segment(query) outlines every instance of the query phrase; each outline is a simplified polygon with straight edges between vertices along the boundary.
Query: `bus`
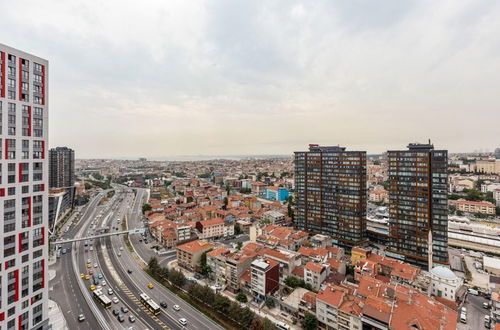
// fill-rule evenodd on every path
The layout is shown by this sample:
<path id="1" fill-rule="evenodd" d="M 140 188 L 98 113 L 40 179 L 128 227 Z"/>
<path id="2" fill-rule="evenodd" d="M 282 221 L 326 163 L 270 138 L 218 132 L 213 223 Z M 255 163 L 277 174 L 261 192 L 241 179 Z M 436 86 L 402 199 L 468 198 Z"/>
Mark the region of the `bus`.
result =
<path id="1" fill-rule="evenodd" d="M 149 311 L 155 315 L 161 314 L 160 313 L 160 306 L 153 301 L 149 296 L 144 293 L 141 293 L 140 296 L 140 300 L 141 302 Z"/>
<path id="2" fill-rule="evenodd" d="M 111 300 L 105 295 L 103 293 L 101 289 L 99 289 L 93 291 L 93 295 L 96 301 L 102 306 L 107 309 L 111 307 Z"/>

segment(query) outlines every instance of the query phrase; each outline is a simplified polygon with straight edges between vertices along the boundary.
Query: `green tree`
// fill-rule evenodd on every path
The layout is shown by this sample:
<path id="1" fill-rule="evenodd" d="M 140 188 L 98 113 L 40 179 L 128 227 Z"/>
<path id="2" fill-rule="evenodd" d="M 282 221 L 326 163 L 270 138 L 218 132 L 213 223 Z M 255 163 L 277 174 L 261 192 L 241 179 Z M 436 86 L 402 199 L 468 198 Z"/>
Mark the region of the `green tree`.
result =
<path id="1" fill-rule="evenodd" d="M 237 223 L 235 223 L 234 230 L 235 235 L 240 235 L 241 233 L 241 228 L 239 224 Z"/>
<path id="2" fill-rule="evenodd" d="M 207 252 L 204 252 L 201 257 L 200 261 L 201 267 L 201 273 L 206 276 L 207 275 L 211 272 L 211 268 L 208 264 L 207 266 Z"/>
<path id="3" fill-rule="evenodd" d="M 317 321 L 316 316 L 308 312 L 306 312 L 304 316 L 304 320 L 302 322 L 302 327 L 306 330 L 313 330 L 317 329 Z"/>
<path id="4" fill-rule="evenodd" d="M 240 240 L 238 243 L 237 241 L 237 247 L 236 245 L 237 250 L 241 250 L 243 244 Z"/>
<path id="5" fill-rule="evenodd" d="M 183 273 L 174 269 L 173 269 L 169 271 L 168 278 L 172 283 L 173 284 L 178 287 L 182 287 L 186 282 L 186 279 Z"/>
<path id="6" fill-rule="evenodd" d="M 224 197 L 223 202 L 224 206 L 227 207 L 228 203 L 228 198 L 226 197 Z"/>
<path id="7" fill-rule="evenodd" d="M 150 204 L 147 203 L 143 205 L 142 207 L 142 211 L 144 214 L 147 210 L 148 211 L 152 210 L 152 208 Z"/>
<path id="8" fill-rule="evenodd" d="M 236 300 L 240 302 L 245 303 L 248 301 L 247 297 L 243 292 L 239 292 L 236 296 Z"/>
<path id="9" fill-rule="evenodd" d="M 463 212 L 461 210 L 457 210 L 456 213 L 458 216 L 463 216 Z"/>
<path id="10" fill-rule="evenodd" d="M 217 294 L 214 299 L 212 307 L 216 310 L 223 314 L 227 314 L 229 310 L 230 304 L 231 301 L 226 297 L 219 294 Z"/>
<path id="11" fill-rule="evenodd" d="M 159 273 L 159 269 L 160 269 L 157 258 L 156 257 L 152 257 L 149 259 L 148 266 L 149 270 L 155 275 Z"/>
<path id="12" fill-rule="evenodd" d="M 275 303 L 273 299 L 271 298 L 267 298 L 265 302 L 265 306 L 269 308 L 270 309 L 275 307 Z"/>

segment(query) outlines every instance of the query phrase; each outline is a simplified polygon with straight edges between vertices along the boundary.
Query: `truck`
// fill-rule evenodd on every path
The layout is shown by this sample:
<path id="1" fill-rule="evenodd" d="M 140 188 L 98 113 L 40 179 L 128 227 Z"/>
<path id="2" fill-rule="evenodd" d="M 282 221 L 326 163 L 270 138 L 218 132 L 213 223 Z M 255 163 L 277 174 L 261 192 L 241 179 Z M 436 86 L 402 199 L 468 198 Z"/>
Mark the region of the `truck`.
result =
<path id="1" fill-rule="evenodd" d="M 468 289 L 468 293 L 473 295 L 478 296 L 479 294 L 478 290 L 477 290 L 470 288 Z"/>

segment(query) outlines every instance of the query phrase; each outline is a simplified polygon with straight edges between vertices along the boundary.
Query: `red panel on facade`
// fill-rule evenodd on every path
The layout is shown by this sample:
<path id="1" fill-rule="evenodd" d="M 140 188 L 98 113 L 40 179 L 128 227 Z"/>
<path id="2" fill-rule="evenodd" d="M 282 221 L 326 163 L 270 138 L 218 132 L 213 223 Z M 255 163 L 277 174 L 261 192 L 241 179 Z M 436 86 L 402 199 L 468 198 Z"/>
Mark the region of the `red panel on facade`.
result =
<path id="1" fill-rule="evenodd" d="M 19 252 L 20 254 L 23 250 L 22 249 L 22 243 L 23 233 L 19 233 L 18 235 L 19 245 Z"/>
<path id="2" fill-rule="evenodd" d="M 41 191 L 44 191 L 45 189 L 45 184 L 41 184 Z"/>
<path id="3" fill-rule="evenodd" d="M 5 139 L 5 158 L 3 159 L 8 159 L 8 139 Z"/>
<path id="4" fill-rule="evenodd" d="M 46 141 L 42 140 L 42 159 L 45 159 L 45 142 Z"/>
<path id="5" fill-rule="evenodd" d="M 5 188 L 0 188 L 0 197 L 4 197 L 5 195 Z"/>
<path id="6" fill-rule="evenodd" d="M 41 287 L 44 288 L 45 280 L 44 282 L 45 278 L 45 261 L 43 258 L 41 261 L 42 268 L 41 266 L 42 272 L 42 276 Z"/>
<path id="7" fill-rule="evenodd" d="M 14 300 L 17 301 L 19 300 L 19 269 L 16 269 L 15 271 L 14 269 L 15 286 L 15 291 Z"/>
<path id="8" fill-rule="evenodd" d="M 32 197 L 30 197 L 32 196 L 28 197 L 28 227 L 31 227 L 32 221 Z"/>
<path id="9" fill-rule="evenodd" d="M 8 268 L 8 261 L 6 261 L 5 264 L 4 268 L 5 268 L 6 271 Z"/>
<path id="10" fill-rule="evenodd" d="M 0 52 L 0 57 L 2 62 L 0 70 L 1 70 L 2 79 L 1 84 L 2 84 L 1 93 L 1 97 L 5 97 L 6 84 L 7 78 L 6 80 L 5 69 L 6 64 L 5 59 L 5 54 L 4 52 Z"/>
<path id="11" fill-rule="evenodd" d="M 5 312 L 1 312 L 3 313 L 0 313 L 0 321 L 4 321 L 5 319 Z"/>
<path id="12" fill-rule="evenodd" d="M 22 315 L 19 315 L 18 318 L 18 329 L 21 330 L 23 329 L 22 324 Z"/>
<path id="13" fill-rule="evenodd" d="M 22 163 L 19 163 L 18 166 L 18 174 L 19 176 L 18 181 L 21 182 L 22 182 Z"/>
<path id="14" fill-rule="evenodd" d="M 18 77 L 19 83 L 18 82 L 19 88 L 19 100 L 22 100 L 22 58 L 19 58 L 19 73 Z"/>

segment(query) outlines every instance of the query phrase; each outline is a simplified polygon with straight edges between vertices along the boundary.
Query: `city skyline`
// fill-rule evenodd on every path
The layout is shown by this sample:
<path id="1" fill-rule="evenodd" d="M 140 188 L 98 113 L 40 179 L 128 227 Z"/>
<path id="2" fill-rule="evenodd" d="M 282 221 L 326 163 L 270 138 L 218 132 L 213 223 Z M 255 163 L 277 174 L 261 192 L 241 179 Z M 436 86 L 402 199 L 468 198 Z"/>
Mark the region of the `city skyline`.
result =
<path id="1" fill-rule="evenodd" d="M 495 87 L 499 82 L 500 67 L 497 59 L 500 4 L 488 1 L 448 2 L 435 3 L 394 1 L 382 7 L 366 4 L 361 11 L 354 4 L 321 2 L 313 4 L 294 2 L 261 3 L 246 7 L 241 3 L 206 4 L 181 2 L 167 6 L 160 1 L 144 6 L 119 2 L 100 4 L 90 1 L 61 4 L 49 1 L 43 4 L 28 1 L 20 3 L 2 3 L 0 28 L 9 32 L 1 42 L 51 60 L 52 115 L 49 124 L 50 146 L 67 145 L 76 150 L 80 158 L 153 158 L 183 155 L 285 154 L 310 143 L 348 145 L 354 150 L 367 150 L 368 154 L 396 148 L 410 141 L 423 142 L 429 138 L 452 153 L 484 149 L 492 150 L 499 144 L 496 124 L 500 121 Z M 471 129 L 471 115 L 482 125 L 472 138 L 460 133 Z"/>

